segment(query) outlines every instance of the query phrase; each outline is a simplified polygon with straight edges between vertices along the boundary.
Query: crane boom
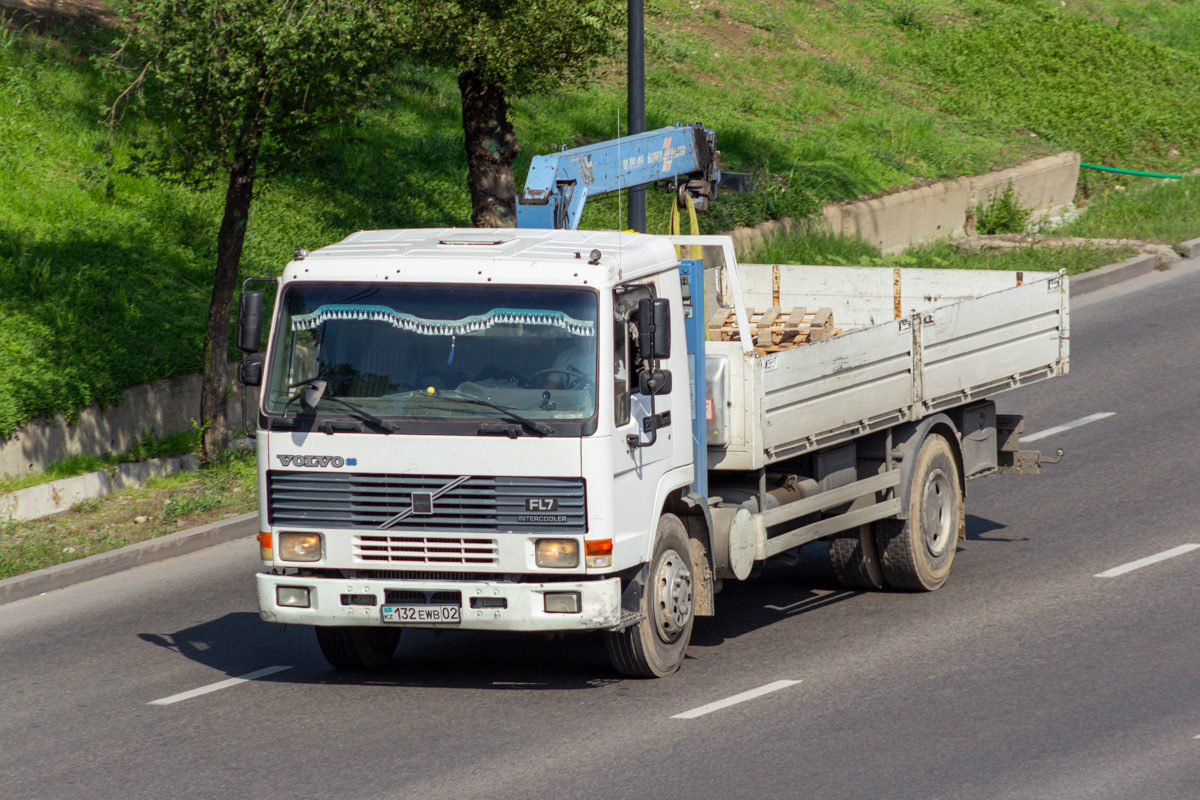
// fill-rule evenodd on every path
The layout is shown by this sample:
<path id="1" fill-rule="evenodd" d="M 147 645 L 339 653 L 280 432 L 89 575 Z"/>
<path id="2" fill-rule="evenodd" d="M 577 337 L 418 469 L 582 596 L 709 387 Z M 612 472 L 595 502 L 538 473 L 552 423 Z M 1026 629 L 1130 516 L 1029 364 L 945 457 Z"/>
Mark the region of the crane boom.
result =
<path id="1" fill-rule="evenodd" d="M 663 128 L 534 158 L 527 177 L 524 190 L 517 200 L 517 228 L 577 229 L 584 205 L 588 199 L 635 187 L 672 179 L 692 198 L 698 210 L 705 209 L 720 179 L 719 153 L 716 149 L 714 132 L 697 123 Z"/>

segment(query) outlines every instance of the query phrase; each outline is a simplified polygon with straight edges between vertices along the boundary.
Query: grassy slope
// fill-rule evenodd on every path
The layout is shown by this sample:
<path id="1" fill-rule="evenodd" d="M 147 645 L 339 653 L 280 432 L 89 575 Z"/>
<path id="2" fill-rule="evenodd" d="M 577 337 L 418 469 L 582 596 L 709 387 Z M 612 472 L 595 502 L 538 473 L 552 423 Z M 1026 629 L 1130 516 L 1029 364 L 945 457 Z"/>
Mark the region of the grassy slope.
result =
<path id="1" fill-rule="evenodd" d="M 1183 170 L 1200 164 L 1200 117 L 1186 113 L 1200 101 L 1200 51 L 1190 3 L 1091 0 L 1064 8 L 1041 0 L 820 0 L 779 2 L 659 0 L 648 33 L 648 125 L 699 119 L 715 129 L 727 168 L 760 172 L 759 191 L 747 196 L 724 195 L 703 222 L 707 231 L 805 211 L 828 201 L 1010 165 L 1031 156 L 1074 147 L 1090 160 L 1148 169 Z M 116 48 L 117 32 L 76 27 L 0 34 L 0 437 L 34 416 L 115 400 L 128 384 L 199 370 L 203 320 L 221 197 L 219 189 L 194 189 L 154 174 L 143 158 L 155 121 L 130 115 L 110 134 L 99 111 L 124 88 L 92 68 L 91 58 Z M 394 85 L 341 127 L 325 133 L 318 155 L 290 168 L 263 187 L 254 205 L 244 266 L 245 275 L 277 272 L 295 246 L 320 247 L 358 228 L 466 224 L 468 213 L 455 81 L 445 73 L 402 64 Z M 590 88 L 516 101 L 513 113 L 524 152 L 516 170 L 521 181 L 533 153 L 614 136 L 625 96 L 619 64 L 613 63 Z M 584 226 L 610 228 L 620 223 L 615 202 L 590 204 Z M 651 194 L 651 230 L 665 229 L 667 194 Z"/>

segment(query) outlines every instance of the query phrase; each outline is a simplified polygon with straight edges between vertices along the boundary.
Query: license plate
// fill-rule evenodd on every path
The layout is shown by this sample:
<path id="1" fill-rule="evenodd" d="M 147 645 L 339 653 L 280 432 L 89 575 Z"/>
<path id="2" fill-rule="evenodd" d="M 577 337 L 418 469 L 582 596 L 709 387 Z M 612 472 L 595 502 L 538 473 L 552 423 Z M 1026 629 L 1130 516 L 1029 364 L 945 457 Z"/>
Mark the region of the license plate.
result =
<path id="1" fill-rule="evenodd" d="M 461 622 L 461 606 L 452 604 L 430 604 L 426 605 L 385 605 L 381 606 L 382 621 L 386 623 L 434 624 L 452 624 Z"/>

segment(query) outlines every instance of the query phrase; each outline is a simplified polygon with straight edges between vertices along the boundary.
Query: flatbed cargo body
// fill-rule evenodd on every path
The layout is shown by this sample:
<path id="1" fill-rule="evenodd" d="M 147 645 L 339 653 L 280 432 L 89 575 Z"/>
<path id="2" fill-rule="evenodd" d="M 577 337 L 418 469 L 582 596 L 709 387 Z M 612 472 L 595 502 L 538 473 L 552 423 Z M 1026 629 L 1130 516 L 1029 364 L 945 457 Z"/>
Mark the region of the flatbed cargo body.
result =
<path id="1" fill-rule="evenodd" d="M 740 264 L 733 285 L 726 267 L 706 270 L 706 308 L 747 308 L 830 308 L 837 328 L 848 329 L 836 336 L 774 352 L 748 348 L 751 336 L 728 342 L 706 341 L 707 374 L 720 373 L 721 386 L 709 378 L 708 396 L 722 395 L 725 409 L 714 408 L 708 434 L 708 467 L 713 470 L 751 470 L 949 408 L 1069 371 L 1069 321 L 1067 277 L 1057 273 Z M 740 283 L 740 297 L 732 286 Z"/>

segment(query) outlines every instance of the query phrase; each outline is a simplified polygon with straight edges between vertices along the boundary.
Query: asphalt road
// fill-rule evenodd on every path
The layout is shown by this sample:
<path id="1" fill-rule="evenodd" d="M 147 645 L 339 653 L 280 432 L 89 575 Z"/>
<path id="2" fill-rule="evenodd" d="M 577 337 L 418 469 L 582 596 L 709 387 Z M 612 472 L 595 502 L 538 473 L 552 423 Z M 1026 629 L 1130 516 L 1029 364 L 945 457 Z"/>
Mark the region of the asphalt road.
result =
<path id="1" fill-rule="evenodd" d="M 1072 375 L 999 397 L 1000 412 L 1025 414 L 1030 434 L 1105 412 L 1112 415 L 1040 439 L 1037 448 L 1066 448 L 1067 457 L 1038 477 L 983 478 L 969 483 L 968 531 L 947 586 L 933 594 L 853 593 L 838 589 L 820 546 L 806 548 L 798 565 L 770 565 L 759 580 L 727 587 L 717 598 L 718 617 L 698 621 L 689 660 L 680 674 L 657 682 L 615 679 L 597 637 L 543 638 L 407 631 L 394 664 L 376 673 L 339 673 L 327 668 L 308 629 L 269 626 L 257 618 L 253 586 L 257 543 L 235 542 L 0 607 L 0 798 L 634 798 L 637 797 L 1200 799 L 1200 547 L 1199 525 L 1200 267 L 1194 264 L 1088 295 L 1072 306 Z M 675 717 L 755 689 L 774 690 L 705 714 Z M 1109 578 L 1097 575 L 1170 551 L 1178 554 Z M 183 693 L 224 682 L 233 684 L 181 698 Z"/>

